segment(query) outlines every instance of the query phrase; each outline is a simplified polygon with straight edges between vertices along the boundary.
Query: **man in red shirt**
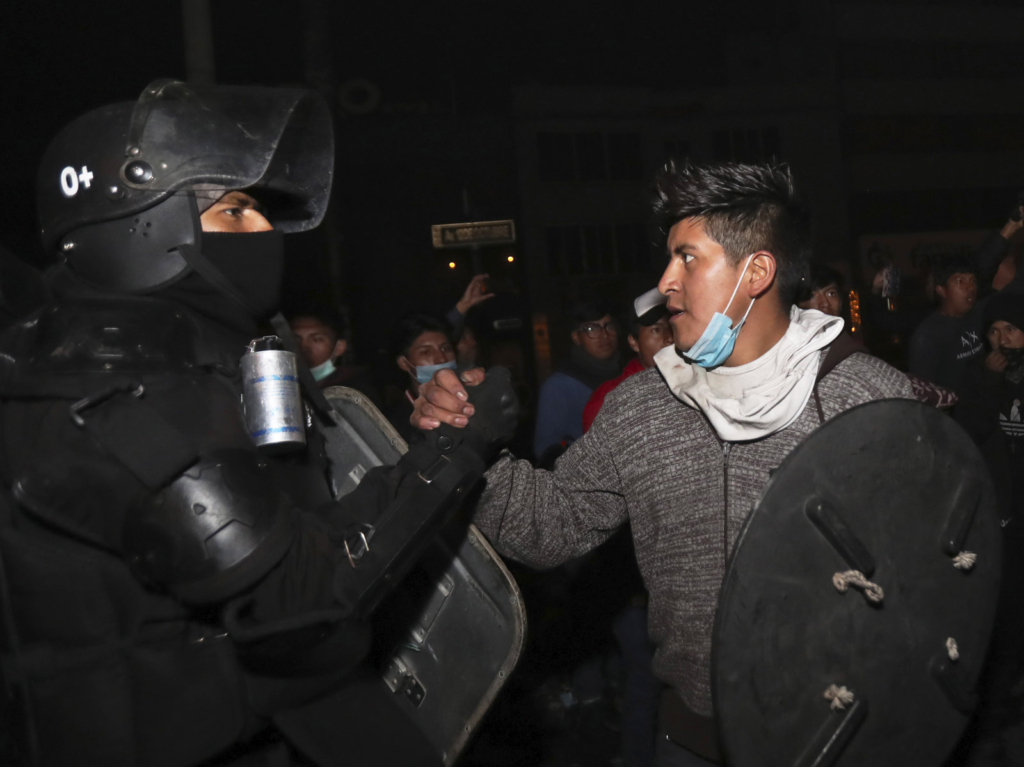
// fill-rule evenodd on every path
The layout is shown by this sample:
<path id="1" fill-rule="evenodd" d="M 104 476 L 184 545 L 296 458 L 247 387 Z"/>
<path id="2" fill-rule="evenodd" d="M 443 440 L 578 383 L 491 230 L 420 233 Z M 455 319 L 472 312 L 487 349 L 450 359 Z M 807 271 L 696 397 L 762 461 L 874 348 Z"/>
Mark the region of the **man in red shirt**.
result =
<path id="1" fill-rule="evenodd" d="M 627 378 L 646 369 L 654 367 L 654 355 L 673 342 L 672 326 L 668 323 L 667 306 L 663 303 L 650 307 L 647 293 L 635 300 L 627 340 L 632 350 L 637 354 L 637 358 L 628 363 L 621 375 L 600 385 L 594 391 L 585 407 L 583 415 L 583 432 L 588 431 L 602 405 L 607 394 Z"/>

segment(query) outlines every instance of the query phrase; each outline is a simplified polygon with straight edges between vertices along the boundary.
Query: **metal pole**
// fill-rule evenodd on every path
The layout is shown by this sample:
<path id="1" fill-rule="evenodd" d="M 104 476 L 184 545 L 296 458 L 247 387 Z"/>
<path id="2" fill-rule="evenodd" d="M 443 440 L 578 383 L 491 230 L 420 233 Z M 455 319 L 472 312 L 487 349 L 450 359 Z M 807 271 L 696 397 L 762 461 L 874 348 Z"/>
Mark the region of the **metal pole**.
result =
<path id="1" fill-rule="evenodd" d="M 304 7 L 306 17 L 305 54 L 305 75 L 307 83 L 324 97 L 329 106 L 332 116 L 337 117 L 335 75 L 334 71 L 330 6 L 323 0 L 305 0 Z M 335 210 L 332 205 L 321 224 L 326 244 L 332 301 L 335 307 L 341 307 L 343 300 L 341 237 Z"/>
<path id="2" fill-rule="evenodd" d="M 481 250 L 479 245 L 472 245 L 470 248 L 472 270 L 474 275 L 483 273 L 481 254 Z M 464 220 L 467 222 L 471 221 L 468 188 L 464 186 L 462 192 L 463 210 Z"/>
<path id="3" fill-rule="evenodd" d="M 215 64 L 209 0 L 182 0 L 182 10 L 186 75 L 188 82 L 200 85 L 207 85 L 215 83 Z"/>

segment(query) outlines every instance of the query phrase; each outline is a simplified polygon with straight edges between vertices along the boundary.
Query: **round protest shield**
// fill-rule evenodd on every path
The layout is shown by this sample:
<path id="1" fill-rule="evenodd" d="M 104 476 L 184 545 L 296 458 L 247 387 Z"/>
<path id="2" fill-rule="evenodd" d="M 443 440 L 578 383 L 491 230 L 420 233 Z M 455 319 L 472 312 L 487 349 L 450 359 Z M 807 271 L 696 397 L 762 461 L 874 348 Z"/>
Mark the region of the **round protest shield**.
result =
<path id="1" fill-rule="evenodd" d="M 713 694 L 723 750 L 732 767 L 788 767 L 940 765 L 961 734 L 976 703 L 976 690 L 994 618 L 1000 571 L 1001 535 L 992 486 L 983 459 L 967 435 L 946 414 L 914 401 L 888 400 L 865 404 L 837 416 L 810 435 L 773 474 L 761 500 L 747 520 L 734 549 L 721 592 L 713 643 Z"/>

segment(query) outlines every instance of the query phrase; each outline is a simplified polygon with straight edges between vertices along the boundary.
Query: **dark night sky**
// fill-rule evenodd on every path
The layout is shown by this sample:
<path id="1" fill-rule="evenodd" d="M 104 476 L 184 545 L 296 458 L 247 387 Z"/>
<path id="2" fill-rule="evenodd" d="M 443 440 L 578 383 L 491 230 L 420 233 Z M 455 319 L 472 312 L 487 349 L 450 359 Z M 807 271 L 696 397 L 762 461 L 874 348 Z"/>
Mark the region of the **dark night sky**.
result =
<path id="1" fill-rule="evenodd" d="M 558 3 L 524 0 L 513 3 L 450 2 L 442 4 L 328 3 L 336 80 L 361 77 L 378 84 L 386 100 L 451 102 L 453 90 L 461 112 L 508 110 L 510 84 L 529 83 L 678 86 L 681 80 L 713 80 L 720 77 L 720 43 L 731 6 L 723 3 L 606 4 Z M 5 75 L 3 136 L 0 157 L 5 179 L 0 192 L 0 243 L 28 257 L 35 256 L 33 187 L 36 162 L 55 132 L 73 117 L 104 102 L 131 99 L 153 78 L 185 76 L 180 3 L 124 2 L 85 3 L 68 0 L 42 0 L 36 3 L 7 3 L 0 13 L 0 57 Z M 223 82 L 277 84 L 302 82 L 304 74 L 305 17 L 303 4 L 253 0 L 243 3 L 213 1 L 217 78 Z M 775 11 L 737 14 L 749 28 L 772 23 Z"/>

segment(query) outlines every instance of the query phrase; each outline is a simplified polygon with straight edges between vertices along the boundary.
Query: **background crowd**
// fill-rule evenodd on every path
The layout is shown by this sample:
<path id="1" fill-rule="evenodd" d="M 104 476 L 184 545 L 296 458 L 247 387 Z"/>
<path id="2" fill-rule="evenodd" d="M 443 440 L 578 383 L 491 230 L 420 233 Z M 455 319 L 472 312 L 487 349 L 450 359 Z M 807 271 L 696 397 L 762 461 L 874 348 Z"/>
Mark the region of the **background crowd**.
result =
<path id="1" fill-rule="evenodd" d="M 861 291 L 820 255 L 805 278 L 799 306 L 845 319 L 847 340 L 906 371 L 917 399 L 945 411 L 961 425 L 981 449 L 992 472 L 1009 546 L 1004 581 L 1022 583 L 1024 502 L 1024 273 L 1013 246 L 1023 221 L 1018 206 L 1000 230 L 990 233 L 971 258 L 955 257 L 936 263 L 923 281 L 905 277 L 892 265 L 883 266 Z M 595 552 L 541 577 L 513 564 L 530 612 L 530 645 L 510 693 L 500 703 L 467 762 L 488 763 L 650 764 L 660 684 L 650 672 L 651 645 L 646 633 L 645 597 L 626 529 Z M 388 354 L 363 355 L 344 318 L 343 307 L 295 307 L 289 320 L 305 358 L 322 387 L 344 385 L 365 393 L 406 440 L 414 437 L 409 419 L 419 388 L 439 370 L 510 364 L 524 406 L 513 451 L 547 468 L 588 429 L 608 392 L 630 375 L 654 366 L 653 355 L 673 341 L 665 306 L 650 307 L 631 296 L 610 296 L 574 303 L 567 309 L 569 353 L 537 387 L 517 358 L 491 342 L 482 308 L 496 297 L 486 274 L 474 276 L 444 318 L 415 310 L 395 313 Z M 1024 609 L 1012 588 L 1005 588 L 992 653 L 1015 671 L 990 677 L 992 706 L 969 740 L 983 743 L 992 731 L 1020 725 L 1020 636 L 1024 635 Z M 966 745 L 953 761 L 969 759 Z"/>

